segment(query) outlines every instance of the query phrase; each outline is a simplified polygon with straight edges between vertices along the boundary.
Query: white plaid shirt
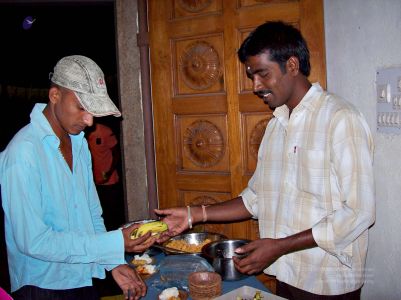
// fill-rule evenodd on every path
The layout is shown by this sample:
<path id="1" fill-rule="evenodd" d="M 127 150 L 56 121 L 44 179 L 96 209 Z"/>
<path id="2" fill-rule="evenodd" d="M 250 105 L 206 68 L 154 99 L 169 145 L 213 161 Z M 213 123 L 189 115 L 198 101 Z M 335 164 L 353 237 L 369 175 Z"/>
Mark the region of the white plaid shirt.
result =
<path id="1" fill-rule="evenodd" d="M 336 96 L 324 92 L 318 84 L 314 84 L 294 110 L 289 119 L 289 110 L 285 105 L 275 109 L 273 119 L 269 122 L 259 149 L 257 168 L 246 189 L 241 193 L 245 206 L 258 219 L 261 238 L 283 238 L 311 228 L 318 247 L 293 253 L 283 256 L 264 271 L 276 276 L 278 280 L 315 294 L 330 295 L 342 294 L 353 291 L 361 287 L 364 281 L 364 271 L 368 240 L 368 227 L 374 222 L 375 216 L 374 182 L 372 165 L 373 157 L 373 142 L 369 128 L 363 116 L 350 104 Z"/>

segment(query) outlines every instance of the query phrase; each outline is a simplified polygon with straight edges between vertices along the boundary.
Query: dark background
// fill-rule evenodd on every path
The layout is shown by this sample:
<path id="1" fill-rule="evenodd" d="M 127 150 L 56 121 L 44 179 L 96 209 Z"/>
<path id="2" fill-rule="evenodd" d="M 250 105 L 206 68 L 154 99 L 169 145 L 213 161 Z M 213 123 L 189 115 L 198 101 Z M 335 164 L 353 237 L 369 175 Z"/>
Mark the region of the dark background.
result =
<path id="1" fill-rule="evenodd" d="M 47 102 L 48 98 L 33 96 L 32 89 L 46 89 L 49 84 L 49 74 L 53 69 L 57 61 L 64 56 L 78 54 L 90 57 L 100 66 L 105 74 L 109 94 L 117 103 L 116 76 L 116 60 L 114 6 L 114 2 L 66 3 L 59 1 L 55 3 L 4 3 L 0 3 L 0 82 L 1 86 L 0 99 L 0 106 L 2 111 L 0 141 L 0 150 L 2 150 L 18 129 L 29 122 L 29 114 L 35 102 Z M 26 30 L 22 27 L 23 21 L 28 15 L 35 19 L 30 29 Z M 10 89 L 14 89 L 12 95 L 10 95 Z M 17 93 L 14 88 L 18 88 Z"/>
<path id="2" fill-rule="evenodd" d="M 81 2 L 71 1 L 0 1 L 0 107 L 1 111 L 0 124 L 0 151 L 2 151 L 16 132 L 29 122 L 29 115 L 35 103 L 48 101 L 46 94 L 38 95 L 37 91 L 45 91 L 49 85 L 49 75 L 58 60 L 64 56 L 78 54 L 90 57 L 99 65 L 105 74 L 109 95 L 118 105 L 116 59 L 114 5 L 113 1 L 86 1 Z M 3 212 L 0 208 L 0 287 L 10 292 L 4 234 Z M 120 291 L 108 274 L 107 281 L 95 281 L 102 296 L 116 294 Z M 35 19 L 30 29 L 26 30 L 22 27 L 23 21 L 28 15 Z"/>

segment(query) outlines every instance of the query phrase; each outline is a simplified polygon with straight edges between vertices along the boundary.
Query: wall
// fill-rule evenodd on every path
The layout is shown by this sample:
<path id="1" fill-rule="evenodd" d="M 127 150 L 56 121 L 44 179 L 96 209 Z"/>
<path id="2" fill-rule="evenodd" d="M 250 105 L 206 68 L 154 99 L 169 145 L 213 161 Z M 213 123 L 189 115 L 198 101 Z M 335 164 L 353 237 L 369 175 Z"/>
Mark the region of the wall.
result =
<path id="1" fill-rule="evenodd" d="M 123 115 L 122 128 L 124 172 L 125 196 L 127 203 L 127 220 L 131 221 L 148 218 L 148 196 L 146 171 L 142 101 L 142 97 L 140 85 L 140 56 L 136 38 L 138 29 L 137 14 L 137 1 L 127 0 L 116 0 L 115 5 L 117 34 L 116 39 L 117 47 L 120 102 L 122 115 Z"/>
<path id="2" fill-rule="evenodd" d="M 367 281 L 362 291 L 362 299 L 401 299 L 401 286 L 400 282 L 401 274 L 401 220 L 399 216 L 401 209 L 401 162 L 400 158 L 401 150 L 401 136 L 378 134 L 376 128 L 376 101 L 375 76 L 378 69 L 385 67 L 401 66 L 401 0 L 324 0 L 325 18 L 328 90 L 345 98 L 358 107 L 366 117 L 374 136 L 376 146 L 375 157 L 376 199 L 376 222 L 370 232 L 369 250 L 367 264 Z"/>

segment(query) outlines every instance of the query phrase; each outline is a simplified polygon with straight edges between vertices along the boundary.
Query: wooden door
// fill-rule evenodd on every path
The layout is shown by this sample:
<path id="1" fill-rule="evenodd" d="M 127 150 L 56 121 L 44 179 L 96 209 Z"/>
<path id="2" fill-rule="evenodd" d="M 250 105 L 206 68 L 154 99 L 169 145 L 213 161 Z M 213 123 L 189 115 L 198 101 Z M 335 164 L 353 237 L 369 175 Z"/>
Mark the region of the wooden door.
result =
<path id="1" fill-rule="evenodd" d="M 188 205 L 210 204 L 227 200 L 237 196 L 247 184 L 256 166 L 257 151 L 267 123 L 273 114 L 266 105 L 252 93 L 252 83 L 245 75 L 244 68 L 237 58 L 236 52 L 244 38 L 256 27 L 268 20 L 281 20 L 293 24 L 300 29 L 307 41 L 311 52 L 312 71 L 310 78 L 311 82 L 319 81 L 325 88 L 325 62 L 323 16 L 323 5 L 321 0 L 149 0 L 149 27 L 152 91 L 154 118 L 158 195 L 160 208 Z M 233 224 L 212 224 L 200 225 L 201 229 L 223 233 L 230 237 L 257 239 L 258 229 L 256 220 Z"/>

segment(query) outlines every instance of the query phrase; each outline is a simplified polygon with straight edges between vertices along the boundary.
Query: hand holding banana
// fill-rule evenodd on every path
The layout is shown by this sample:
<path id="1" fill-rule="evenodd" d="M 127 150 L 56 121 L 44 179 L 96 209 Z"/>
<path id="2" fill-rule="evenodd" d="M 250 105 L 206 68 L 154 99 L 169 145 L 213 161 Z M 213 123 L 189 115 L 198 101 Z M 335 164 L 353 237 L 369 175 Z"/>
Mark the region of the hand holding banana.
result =
<path id="1" fill-rule="evenodd" d="M 124 238 L 124 246 L 126 252 L 142 252 L 146 250 L 155 243 L 157 236 L 162 232 L 168 230 L 167 224 L 161 221 L 156 221 L 143 224 L 134 224 L 122 229 L 123 234 Z"/>
<path id="2" fill-rule="evenodd" d="M 150 231 L 152 236 L 156 236 L 163 232 L 168 230 L 168 228 L 167 224 L 162 221 L 155 221 L 146 223 L 140 225 L 140 227 L 133 230 L 131 234 L 131 239 L 135 239 L 142 236 Z"/>

